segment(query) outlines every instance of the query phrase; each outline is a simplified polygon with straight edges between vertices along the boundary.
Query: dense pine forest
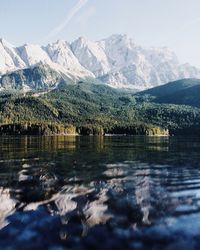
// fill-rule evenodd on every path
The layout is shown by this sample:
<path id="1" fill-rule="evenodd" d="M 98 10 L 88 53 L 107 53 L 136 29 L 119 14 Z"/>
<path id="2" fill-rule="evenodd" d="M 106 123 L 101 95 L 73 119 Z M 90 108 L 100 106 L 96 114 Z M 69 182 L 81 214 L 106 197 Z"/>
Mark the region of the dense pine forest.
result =
<path id="1" fill-rule="evenodd" d="M 96 134 L 100 135 L 107 134 L 159 135 L 176 134 L 186 133 L 188 134 L 195 133 L 200 135 L 199 131 L 200 115 L 200 108 L 191 105 L 177 104 L 157 102 L 156 96 L 152 95 L 152 90 L 140 93 L 133 93 L 129 91 L 124 91 L 116 90 L 105 85 L 91 82 L 80 81 L 76 84 L 60 84 L 59 88 L 45 93 L 38 93 L 30 92 L 25 94 L 17 91 L 13 91 L 1 92 L 0 99 L 0 121 L 1 125 L 0 134 L 81 134 L 85 135 Z"/>

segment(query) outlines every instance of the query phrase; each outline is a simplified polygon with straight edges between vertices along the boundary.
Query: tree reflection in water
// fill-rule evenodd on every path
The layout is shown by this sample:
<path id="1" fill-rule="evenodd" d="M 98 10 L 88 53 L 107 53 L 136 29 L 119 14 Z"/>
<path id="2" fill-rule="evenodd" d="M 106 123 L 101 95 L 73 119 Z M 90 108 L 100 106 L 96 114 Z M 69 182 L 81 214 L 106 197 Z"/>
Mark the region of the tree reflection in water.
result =
<path id="1" fill-rule="evenodd" d="M 1 224 L 0 237 L 0 246 L 5 250 L 7 246 L 11 249 L 47 249 L 51 247 L 57 249 L 103 249 L 131 249 L 168 249 L 176 246 L 180 247 L 183 242 L 189 244 L 191 249 L 195 249 L 200 227 L 199 223 L 195 223 L 196 235 L 193 230 L 188 234 L 188 229 L 199 218 L 200 194 L 199 190 L 200 180 L 200 141 L 187 138 L 142 137 L 1 137 L 0 152 L 0 220 Z"/>

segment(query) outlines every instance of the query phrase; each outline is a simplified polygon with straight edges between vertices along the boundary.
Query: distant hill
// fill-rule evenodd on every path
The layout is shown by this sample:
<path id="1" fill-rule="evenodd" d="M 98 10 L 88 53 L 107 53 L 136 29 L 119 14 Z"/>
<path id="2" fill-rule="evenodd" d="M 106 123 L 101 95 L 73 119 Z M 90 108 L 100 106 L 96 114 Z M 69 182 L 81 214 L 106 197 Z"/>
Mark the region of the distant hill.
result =
<path id="1" fill-rule="evenodd" d="M 157 87 L 138 93 L 138 96 L 142 96 L 154 102 L 159 103 L 166 103 L 173 104 L 188 105 L 198 107 L 200 107 L 200 80 L 198 79 L 184 79 L 182 80 L 176 81 Z"/>

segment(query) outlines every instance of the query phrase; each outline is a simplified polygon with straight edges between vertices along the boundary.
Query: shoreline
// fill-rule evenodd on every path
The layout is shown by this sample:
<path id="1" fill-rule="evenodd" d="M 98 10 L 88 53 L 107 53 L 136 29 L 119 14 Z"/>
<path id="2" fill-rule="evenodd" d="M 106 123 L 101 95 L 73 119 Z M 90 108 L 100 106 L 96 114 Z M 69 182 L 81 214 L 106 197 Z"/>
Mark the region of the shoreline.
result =
<path id="1" fill-rule="evenodd" d="M 72 136 L 75 137 L 107 137 L 136 137 L 134 136 L 141 137 L 172 137 L 175 135 L 151 135 L 133 134 L 113 134 L 95 135 L 96 134 L 92 135 L 72 134 L 54 134 L 46 135 L 28 134 L 1 134 L 0 137 L 10 137 L 14 136 L 19 137 L 29 136 L 44 137 L 57 137 L 61 136 L 68 137 Z"/>

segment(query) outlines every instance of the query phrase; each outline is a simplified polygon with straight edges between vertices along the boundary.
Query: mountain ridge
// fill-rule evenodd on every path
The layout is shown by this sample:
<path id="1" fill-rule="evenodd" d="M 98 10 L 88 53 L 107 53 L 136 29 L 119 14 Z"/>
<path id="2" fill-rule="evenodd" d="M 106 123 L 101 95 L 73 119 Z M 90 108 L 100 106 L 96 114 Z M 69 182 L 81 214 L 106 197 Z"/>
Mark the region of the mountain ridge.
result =
<path id="1" fill-rule="evenodd" d="M 61 40 L 49 44 L 45 46 L 41 46 L 36 44 L 27 44 L 17 47 L 13 46 L 4 39 L 0 39 L 0 75 L 35 66 L 38 64 L 47 64 L 54 70 L 65 75 L 70 78 L 75 80 L 88 77 L 97 79 L 115 88 L 122 88 L 142 90 L 161 85 L 171 81 L 178 80 L 184 78 L 200 78 L 200 70 L 188 64 L 180 64 L 174 52 L 165 47 L 161 48 L 145 48 L 135 44 L 133 40 L 126 35 L 113 35 L 109 37 L 95 42 L 85 38 L 81 37 L 71 43 Z"/>
<path id="2" fill-rule="evenodd" d="M 161 86 L 159 86 L 137 93 L 137 96 L 143 97 L 143 98 L 148 100 L 148 99 L 156 103 L 178 104 L 179 105 L 189 105 L 195 107 L 200 107 L 200 80 L 198 79 L 184 79 L 172 82 L 171 82 Z"/>

